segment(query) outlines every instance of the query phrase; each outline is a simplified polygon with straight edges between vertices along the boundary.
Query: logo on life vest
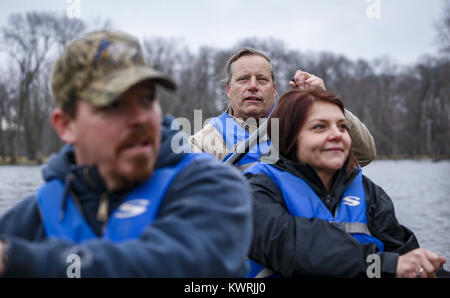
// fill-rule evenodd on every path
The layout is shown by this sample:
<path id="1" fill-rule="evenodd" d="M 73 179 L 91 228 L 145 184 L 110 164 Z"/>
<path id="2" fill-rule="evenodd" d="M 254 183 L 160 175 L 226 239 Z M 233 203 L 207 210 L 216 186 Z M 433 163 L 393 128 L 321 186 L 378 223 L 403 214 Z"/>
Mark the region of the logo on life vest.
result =
<path id="1" fill-rule="evenodd" d="M 134 199 L 128 201 L 121 204 L 118 209 L 115 213 L 115 217 L 118 218 L 128 218 L 132 217 L 137 216 L 147 211 L 147 207 L 151 202 L 152 201 L 145 199 Z"/>
<path id="2" fill-rule="evenodd" d="M 348 196 L 342 199 L 344 200 L 343 204 L 348 205 L 353 207 L 354 206 L 358 206 L 360 203 L 361 198 L 354 196 Z"/>

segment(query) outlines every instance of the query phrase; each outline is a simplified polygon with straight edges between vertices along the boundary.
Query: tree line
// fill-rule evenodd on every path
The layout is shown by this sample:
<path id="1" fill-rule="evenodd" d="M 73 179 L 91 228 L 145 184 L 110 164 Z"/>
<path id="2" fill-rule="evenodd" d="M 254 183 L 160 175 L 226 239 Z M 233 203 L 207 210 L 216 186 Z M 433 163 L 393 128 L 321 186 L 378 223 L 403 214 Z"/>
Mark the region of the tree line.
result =
<path id="1" fill-rule="evenodd" d="M 182 40 L 163 38 L 144 39 L 142 43 L 146 58 L 151 66 L 173 77 L 178 86 L 176 93 L 169 93 L 161 89 L 158 96 L 164 112 L 174 116 L 188 118 L 193 124 L 194 110 L 202 110 L 203 120 L 219 114 L 227 105 L 223 75 L 226 60 L 238 47 L 247 46 L 264 51 L 272 59 L 279 95 L 289 89 L 288 83 L 298 68 L 321 77 L 329 91 L 341 96 L 347 108 L 360 118 L 367 126 L 375 139 L 378 156 L 401 157 L 427 156 L 437 158 L 450 156 L 450 40 L 450 5 L 447 6 L 445 17 L 436 25 L 442 52 L 438 55 L 423 56 L 413 65 L 400 65 L 385 56 L 369 61 L 364 59 L 352 60 L 345 56 L 331 52 L 303 52 L 298 49 L 291 49 L 282 41 L 271 38 L 266 39 L 248 38 L 226 49 L 205 46 L 193 51 Z M 66 43 L 94 29 L 78 19 L 69 19 L 64 15 L 46 12 L 30 12 L 11 15 L 0 33 L 0 55 L 6 62 L 0 66 L 0 162 L 18 163 L 23 156 L 30 160 L 41 162 L 43 158 L 59 150 L 62 144 L 49 124 L 49 115 L 54 105 L 49 85 L 49 74 L 52 66 Z M 94 28 L 112 28 L 108 21 Z"/>

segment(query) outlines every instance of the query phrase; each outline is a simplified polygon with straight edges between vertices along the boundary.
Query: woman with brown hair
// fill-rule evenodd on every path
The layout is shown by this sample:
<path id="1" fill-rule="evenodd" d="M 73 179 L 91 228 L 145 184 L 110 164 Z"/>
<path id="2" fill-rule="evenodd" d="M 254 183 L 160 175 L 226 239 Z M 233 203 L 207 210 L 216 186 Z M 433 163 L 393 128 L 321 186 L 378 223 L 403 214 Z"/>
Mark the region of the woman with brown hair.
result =
<path id="1" fill-rule="evenodd" d="M 319 90 L 292 90 L 282 95 L 270 118 L 279 118 L 279 152 L 279 159 L 275 164 L 257 163 L 245 172 L 254 192 L 254 235 L 250 256 L 252 267 L 250 277 L 262 277 L 273 274 L 284 277 L 303 276 L 364 277 L 368 276 L 395 277 L 430 277 L 445 262 L 444 258 L 428 250 L 420 248 L 414 234 L 407 228 L 399 224 L 395 216 L 392 201 L 384 191 L 362 174 L 361 169 L 351 151 L 351 143 L 342 101 L 330 92 Z M 269 121 L 269 137 L 273 139 L 271 125 Z M 371 265 L 378 259 L 375 267 Z"/>

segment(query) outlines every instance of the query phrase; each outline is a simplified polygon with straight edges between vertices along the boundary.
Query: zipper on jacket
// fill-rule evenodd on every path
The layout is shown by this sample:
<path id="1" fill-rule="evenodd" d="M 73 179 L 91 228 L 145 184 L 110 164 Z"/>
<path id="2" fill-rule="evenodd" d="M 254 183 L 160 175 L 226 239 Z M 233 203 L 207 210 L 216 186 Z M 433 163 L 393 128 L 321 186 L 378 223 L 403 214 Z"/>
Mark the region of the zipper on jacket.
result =
<path id="1" fill-rule="evenodd" d="M 84 167 L 83 170 L 83 172 L 85 176 L 88 183 L 91 187 L 95 187 L 96 185 L 93 181 L 93 180 L 90 175 L 89 170 L 87 167 Z"/>
<path id="2" fill-rule="evenodd" d="M 101 196 L 98 209 L 96 219 L 97 217 L 97 220 L 102 222 L 106 222 L 108 218 L 108 212 L 109 198 L 107 193 L 105 193 L 101 195 Z"/>

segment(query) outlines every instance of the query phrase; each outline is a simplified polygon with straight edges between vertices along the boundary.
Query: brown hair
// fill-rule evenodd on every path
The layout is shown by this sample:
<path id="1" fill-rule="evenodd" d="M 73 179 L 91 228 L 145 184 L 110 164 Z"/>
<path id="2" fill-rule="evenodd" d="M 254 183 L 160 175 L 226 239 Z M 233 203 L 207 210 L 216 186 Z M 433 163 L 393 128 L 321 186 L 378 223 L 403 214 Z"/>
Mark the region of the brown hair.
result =
<path id="1" fill-rule="evenodd" d="M 300 90 L 294 89 L 283 94 L 279 99 L 277 105 L 272 113 L 270 118 L 279 118 L 279 128 L 281 133 L 279 135 L 279 144 L 278 149 L 280 153 L 291 160 L 298 161 L 297 154 L 297 136 L 304 124 L 308 113 L 314 102 L 321 101 L 336 104 L 345 115 L 344 105 L 340 98 L 330 92 L 319 89 Z M 358 165 L 356 158 L 351 151 L 346 161 L 347 165 L 347 173 Z M 269 121 L 267 130 L 269 138 L 271 138 L 271 121 Z"/>
<path id="2" fill-rule="evenodd" d="M 252 55 L 256 55 L 260 56 L 264 58 L 268 61 L 270 65 L 272 65 L 270 60 L 268 56 L 264 53 L 255 49 L 247 47 L 244 47 L 239 49 L 235 52 L 232 55 L 227 61 L 224 71 L 224 81 L 225 85 L 228 85 L 231 79 L 232 75 L 232 67 L 233 63 L 243 56 Z M 272 68 L 271 73 L 272 81 L 275 82 L 275 76 Z"/>

